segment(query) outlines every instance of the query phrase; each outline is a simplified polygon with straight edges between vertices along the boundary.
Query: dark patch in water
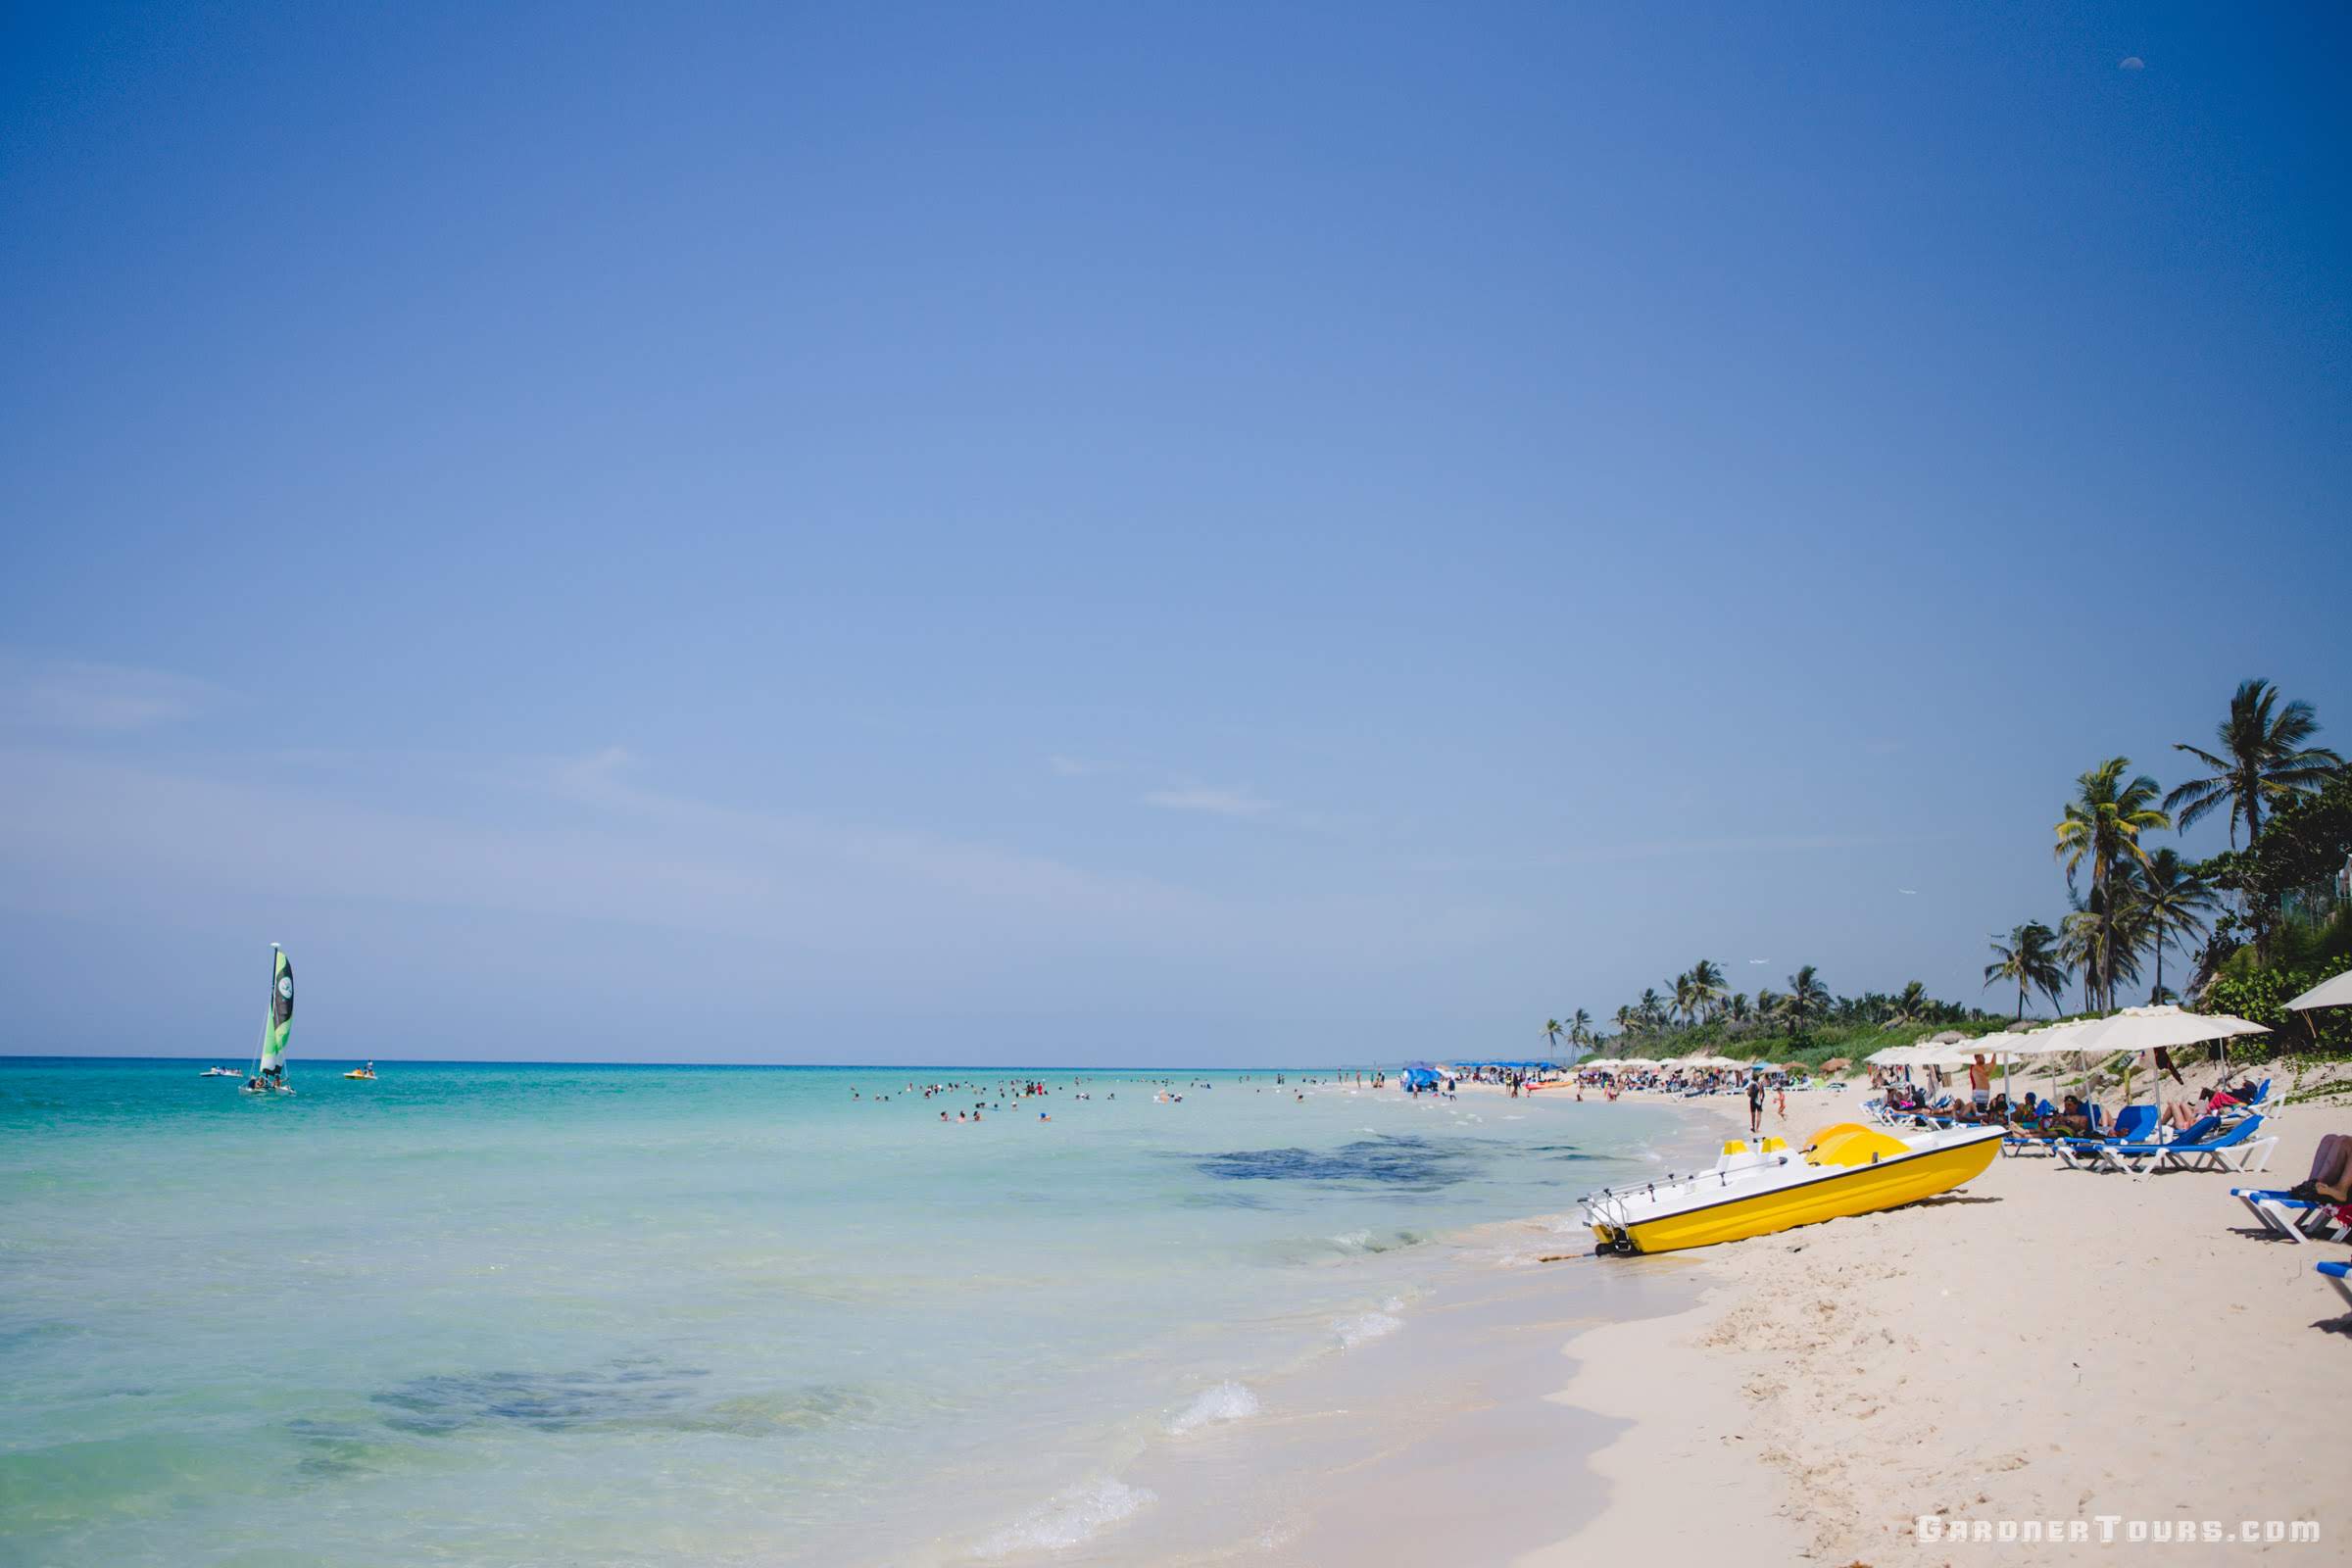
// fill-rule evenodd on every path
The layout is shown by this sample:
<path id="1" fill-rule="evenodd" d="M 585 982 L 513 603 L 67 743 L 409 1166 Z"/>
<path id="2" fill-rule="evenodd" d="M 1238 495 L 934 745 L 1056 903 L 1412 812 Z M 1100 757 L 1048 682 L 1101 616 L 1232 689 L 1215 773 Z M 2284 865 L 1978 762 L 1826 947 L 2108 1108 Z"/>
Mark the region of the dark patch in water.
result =
<path id="1" fill-rule="evenodd" d="M 552 1430 L 646 1419 L 670 1413 L 692 1396 L 692 1381 L 708 1375 L 701 1369 L 674 1369 L 635 1361 L 615 1363 L 600 1371 L 562 1373 L 503 1372 L 420 1377 L 371 1396 L 371 1402 L 392 1412 L 383 1418 L 394 1429 L 419 1435 L 439 1435 L 482 1424 L 511 1424 Z"/>
<path id="2" fill-rule="evenodd" d="M 299 1419 L 289 1422 L 289 1430 L 300 1446 L 302 1456 L 296 1467 L 298 1476 L 308 1480 L 331 1481 L 373 1472 L 382 1467 L 373 1460 L 384 1445 L 380 1433 L 345 1423 Z"/>
<path id="3" fill-rule="evenodd" d="M 662 1424 L 683 1431 L 748 1437 L 786 1436 L 871 1418 L 879 1412 L 882 1401 L 870 1391 L 844 1385 L 814 1385 L 783 1392 L 725 1398 L 707 1407 L 664 1419 Z"/>
<path id="4" fill-rule="evenodd" d="M 1360 1250 L 1367 1253 L 1380 1253 L 1420 1245 L 1424 1238 L 1414 1232 L 1401 1230 L 1387 1239 L 1375 1237 L 1361 1245 Z"/>
<path id="5" fill-rule="evenodd" d="M 50 1341 L 80 1337 L 85 1331 L 77 1325 L 64 1320 L 20 1318 L 0 1322 L 0 1356 L 21 1351 L 40 1351 L 46 1349 Z"/>
<path id="6" fill-rule="evenodd" d="M 1179 1201 L 1184 1207 L 1266 1209 L 1275 1206 L 1265 1200 L 1248 1192 L 1233 1190 L 1183 1195 Z"/>
<path id="7" fill-rule="evenodd" d="M 389 1412 L 381 1418 L 393 1431 L 432 1438 L 479 1426 L 512 1425 L 546 1431 L 622 1427 L 750 1437 L 788 1436 L 876 1415 L 882 1402 L 872 1392 L 850 1385 L 821 1384 L 698 1402 L 695 1397 L 708 1371 L 632 1359 L 588 1372 L 551 1373 L 500 1372 L 420 1377 L 371 1396 L 371 1402 Z M 368 1445 L 349 1428 L 298 1423 L 297 1430 L 314 1447 L 304 1469 L 323 1473 L 363 1465 Z"/>
<path id="8" fill-rule="evenodd" d="M 1472 1160 L 1464 1149 L 1442 1146 L 1414 1136 L 1356 1141 L 1326 1152 L 1294 1148 L 1234 1152 L 1206 1157 L 1198 1163 L 1203 1173 L 1223 1180 L 1348 1183 L 1428 1192 L 1463 1179 Z"/>

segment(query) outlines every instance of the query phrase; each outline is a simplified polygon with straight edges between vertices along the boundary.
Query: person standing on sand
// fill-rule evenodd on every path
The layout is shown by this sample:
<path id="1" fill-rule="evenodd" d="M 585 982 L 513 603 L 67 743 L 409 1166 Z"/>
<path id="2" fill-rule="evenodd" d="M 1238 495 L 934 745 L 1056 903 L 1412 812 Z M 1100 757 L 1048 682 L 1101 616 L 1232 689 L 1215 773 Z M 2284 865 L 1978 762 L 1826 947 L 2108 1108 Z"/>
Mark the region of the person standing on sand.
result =
<path id="1" fill-rule="evenodd" d="M 1760 1075 L 1751 1077 L 1748 1087 L 1748 1102 L 1750 1113 L 1750 1135 L 1760 1133 L 1764 1102 L 1764 1087 L 1762 1079 Z"/>
<path id="2" fill-rule="evenodd" d="M 1989 1077 L 1989 1064 L 1984 1054 L 1978 1053 L 1968 1069 L 1972 1098 L 1980 1110 L 1987 1105 L 1990 1100 Z"/>

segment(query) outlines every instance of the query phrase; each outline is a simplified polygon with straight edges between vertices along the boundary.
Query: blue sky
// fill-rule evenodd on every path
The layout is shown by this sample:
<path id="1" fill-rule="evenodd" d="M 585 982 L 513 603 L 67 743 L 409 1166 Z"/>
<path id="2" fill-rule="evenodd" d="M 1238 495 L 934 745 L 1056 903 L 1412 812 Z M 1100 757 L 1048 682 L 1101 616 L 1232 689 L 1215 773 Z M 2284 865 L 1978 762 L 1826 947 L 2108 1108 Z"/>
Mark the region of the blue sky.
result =
<path id="1" fill-rule="evenodd" d="M 304 978 L 297 1050 L 356 1055 L 1197 1062 L 1361 1060 L 1531 1046 L 1546 1013 L 1608 1010 L 1704 955 L 1749 991 L 1815 961 L 1832 985 L 1978 997 L 1987 933 L 2064 907 L 2048 834 L 2075 773 L 2119 752 L 2178 783 L 2172 742 L 2206 740 L 2238 678 L 2269 675 L 2350 744 L 2352 115 L 2342 8 L 1350 7 L 1307 8 L 17 8 L 0 72 L 0 984 L 14 1001 L 0 1049 L 226 1054 L 248 1047 L 273 938 Z"/>

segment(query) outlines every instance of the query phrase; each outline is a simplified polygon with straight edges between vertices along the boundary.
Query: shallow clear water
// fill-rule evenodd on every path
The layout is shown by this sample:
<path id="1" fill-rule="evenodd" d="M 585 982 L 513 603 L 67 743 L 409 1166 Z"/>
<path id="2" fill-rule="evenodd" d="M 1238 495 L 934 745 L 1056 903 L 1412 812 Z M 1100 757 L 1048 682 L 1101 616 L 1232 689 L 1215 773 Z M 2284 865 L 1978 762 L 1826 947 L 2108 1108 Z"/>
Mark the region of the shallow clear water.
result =
<path id="1" fill-rule="evenodd" d="M 0 1560 L 36 1564 L 862 1562 L 1015 1557 L 1117 1523 L 1121 1460 L 1170 1428 L 1251 1419 L 1250 1381 L 1315 1356 L 1376 1353 L 1446 1250 L 1428 1242 L 1478 1221 L 1564 1209 L 1575 1194 L 1645 1168 L 1665 1111 L 1484 1098 L 1435 1103 L 1269 1072 L 1173 1074 L 1182 1103 L 1154 1102 L 1157 1077 L 1059 1070 L 709 1068 L 384 1063 L 374 1084 L 297 1061 L 298 1097 L 257 1100 L 187 1062 L 0 1059 Z M 953 1076 L 987 1086 L 928 1100 L 906 1086 Z M 1054 1093 L 1019 1102 L 996 1086 L 1039 1075 Z M 991 1108 L 976 1126 L 951 1119 L 983 1098 Z"/>

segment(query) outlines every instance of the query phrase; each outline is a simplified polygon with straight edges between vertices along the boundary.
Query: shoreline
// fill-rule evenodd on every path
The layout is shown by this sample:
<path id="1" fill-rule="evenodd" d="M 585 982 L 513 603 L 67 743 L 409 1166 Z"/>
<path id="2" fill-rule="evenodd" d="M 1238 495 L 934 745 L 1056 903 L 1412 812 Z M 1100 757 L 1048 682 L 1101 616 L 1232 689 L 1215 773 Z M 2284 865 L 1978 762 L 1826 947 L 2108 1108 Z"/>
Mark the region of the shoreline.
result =
<path id="1" fill-rule="evenodd" d="M 1504 1564 L 1541 1552 L 1562 1532 L 1599 1521 L 1616 1503 L 1594 1457 L 1624 1440 L 1633 1415 L 1555 1396 L 1562 1347 L 1592 1332 L 1678 1318 L 1691 1310 L 1695 1273 L 1608 1268 L 1567 1201 L 1587 1189 L 1579 1177 L 1565 1177 L 1557 1200 L 1514 1218 L 1473 1221 L 1390 1255 L 1368 1289 L 1398 1288 L 1357 1342 L 1202 1389 L 1194 1406 L 1132 1428 L 1111 1457 L 984 1535 L 980 1557 L 1016 1568 L 1071 1561 L 1161 1567 L 1241 1560 L 1315 1568 L 1331 1562 Z M 1649 1105 L 1656 1158 L 1679 1165 L 1711 1149 L 1713 1129 L 1684 1106 Z M 1454 1108 L 1478 1118 L 1510 1103 L 1501 1088 L 1464 1085 Z M 973 1561 L 970 1540 L 940 1538 L 921 1561 Z M 1528 1103 L 1524 1114 L 1539 1120 L 1558 1112 Z"/>

